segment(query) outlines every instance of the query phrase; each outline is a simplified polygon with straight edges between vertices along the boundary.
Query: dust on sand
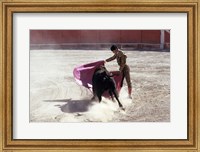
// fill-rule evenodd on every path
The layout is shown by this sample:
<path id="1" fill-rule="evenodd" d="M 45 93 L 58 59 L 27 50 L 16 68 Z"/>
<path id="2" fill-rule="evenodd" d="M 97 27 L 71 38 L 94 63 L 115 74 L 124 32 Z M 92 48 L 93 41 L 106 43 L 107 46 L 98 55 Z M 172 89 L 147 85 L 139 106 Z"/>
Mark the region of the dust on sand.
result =
<path id="1" fill-rule="evenodd" d="M 91 101 L 92 93 L 87 89 L 77 84 L 73 77 L 73 70 L 76 66 L 100 60 L 104 60 L 113 55 L 111 51 L 103 50 L 99 51 L 81 50 L 31 50 L 30 53 L 30 122 L 169 122 L 170 120 L 170 52 L 131 51 L 124 51 L 128 57 L 127 62 L 131 69 L 131 79 L 133 88 L 132 99 L 128 99 L 126 80 L 124 82 L 124 86 L 120 92 L 120 96 L 119 98 L 121 102 L 126 109 L 125 111 L 119 109 L 117 102 L 114 102 L 108 99 L 104 98 L 100 104 L 98 101 Z M 107 70 L 118 70 L 118 66 L 115 60 L 106 64 Z"/>

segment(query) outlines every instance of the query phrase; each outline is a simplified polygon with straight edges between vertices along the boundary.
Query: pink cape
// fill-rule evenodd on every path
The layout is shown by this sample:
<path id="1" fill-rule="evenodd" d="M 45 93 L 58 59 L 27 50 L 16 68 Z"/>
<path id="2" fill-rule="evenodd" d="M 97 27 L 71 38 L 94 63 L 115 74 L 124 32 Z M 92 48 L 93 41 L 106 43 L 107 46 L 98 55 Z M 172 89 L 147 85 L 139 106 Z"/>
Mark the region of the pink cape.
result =
<path id="1" fill-rule="evenodd" d="M 82 65 L 75 68 L 74 67 L 73 74 L 75 79 L 78 84 L 87 88 L 91 90 L 92 92 L 92 79 L 95 69 L 101 66 L 102 65 L 104 65 L 104 61 L 102 60 L 100 61 L 94 62 Z M 118 73 L 120 72 L 118 71 L 108 71 L 113 74 L 114 74 L 113 78 L 114 78 L 116 85 L 117 92 L 119 93 L 119 92 L 121 88 L 122 75 Z M 106 92 L 102 95 L 105 97 L 109 97 L 108 92 Z"/>

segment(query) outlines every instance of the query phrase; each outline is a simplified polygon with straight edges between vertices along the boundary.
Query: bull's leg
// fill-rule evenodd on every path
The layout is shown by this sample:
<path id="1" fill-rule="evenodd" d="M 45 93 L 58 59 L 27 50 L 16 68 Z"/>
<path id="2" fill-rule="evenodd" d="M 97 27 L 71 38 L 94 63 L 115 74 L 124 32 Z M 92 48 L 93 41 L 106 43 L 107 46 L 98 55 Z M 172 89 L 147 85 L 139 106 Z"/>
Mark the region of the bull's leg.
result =
<path id="1" fill-rule="evenodd" d="M 112 99 L 113 102 L 114 100 L 113 95 L 111 90 L 109 90 L 109 94 Z"/>
<path id="2" fill-rule="evenodd" d="M 119 105 L 119 107 L 123 107 L 123 106 L 120 102 L 118 98 L 118 96 L 116 90 L 113 90 L 113 93 Z"/>
<path id="3" fill-rule="evenodd" d="M 96 96 L 96 92 L 94 88 L 95 87 L 92 88 L 93 92 L 93 98 L 92 96 L 91 100 L 95 100 L 95 99 L 97 95 Z"/>
<path id="4" fill-rule="evenodd" d="M 102 99 L 101 95 L 98 95 L 99 103 L 100 103 Z"/>
<path id="5" fill-rule="evenodd" d="M 97 94 L 98 100 L 99 98 L 99 104 L 101 102 L 102 98 L 102 93 L 99 91 Z"/>

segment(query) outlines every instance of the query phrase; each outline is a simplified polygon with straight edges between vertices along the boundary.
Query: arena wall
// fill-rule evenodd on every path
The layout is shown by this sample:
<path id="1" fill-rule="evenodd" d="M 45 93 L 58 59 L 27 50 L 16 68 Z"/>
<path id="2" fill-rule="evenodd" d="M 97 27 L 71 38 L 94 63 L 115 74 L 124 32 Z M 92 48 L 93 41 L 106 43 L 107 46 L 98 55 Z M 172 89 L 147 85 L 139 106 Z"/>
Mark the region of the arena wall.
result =
<path id="1" fill-rule="evenodd" d="M 156 49 L 160 49 L 161 43 L 161 30 L 30 30 L 30 49 L 86 49 L 105 49 L 110 47 L 110 45 L 115 44 L 119 46 L 120 48 L 131 49 L 151 49 L 149 50 Z M 169 30 L 165 30 L 164 35 L 164 48 L 162 49 L 169 50 L 170 46 L 170 32 Z"/>

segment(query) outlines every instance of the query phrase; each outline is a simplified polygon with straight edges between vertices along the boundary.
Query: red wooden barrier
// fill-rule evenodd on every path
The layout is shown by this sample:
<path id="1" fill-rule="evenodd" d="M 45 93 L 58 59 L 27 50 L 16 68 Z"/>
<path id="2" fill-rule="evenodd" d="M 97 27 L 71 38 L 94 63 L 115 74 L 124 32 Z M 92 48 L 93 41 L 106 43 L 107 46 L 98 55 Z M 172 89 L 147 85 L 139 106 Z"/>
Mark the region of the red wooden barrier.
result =
<path id="1" fill-rule="evenodd" d="M 155 45 L 159 46 L 160 42 L 161 31 L 159 30 L 31 30 L 30 33 L 30 42 L 31 48 L 37 47 L 39 46 L 42 50 L 43 46 L 58 46 L 62 48 L 62 46 L 73 45 L 77 47 L 83 47 L 87 45 L 99 46 L 100 47 L 104 46 L 106 47 L 111 45 L 112 44 L 122 44 L 127 45 L 131 43 L 132 45 L 137 44 L 137 46 L 141 47 L 144 45 Z M 169 31 L 165 33 L 165 43 L 170 44 L 170 35 Z M 166 44 L 164 45 L 167 46 Z"/>

